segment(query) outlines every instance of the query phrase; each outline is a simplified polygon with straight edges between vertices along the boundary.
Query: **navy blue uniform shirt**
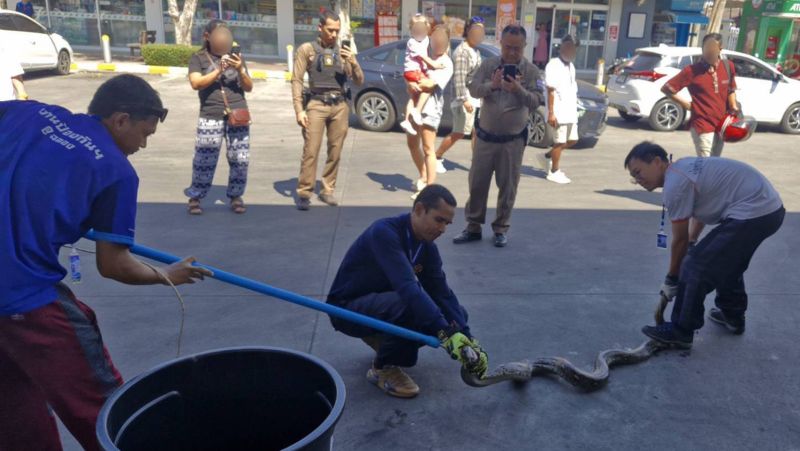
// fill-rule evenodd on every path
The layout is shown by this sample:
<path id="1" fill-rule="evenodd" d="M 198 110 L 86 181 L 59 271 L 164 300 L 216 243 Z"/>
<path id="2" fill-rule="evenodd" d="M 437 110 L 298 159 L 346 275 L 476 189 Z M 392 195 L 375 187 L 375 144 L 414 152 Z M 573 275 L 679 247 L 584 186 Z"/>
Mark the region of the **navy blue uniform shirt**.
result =
<path id="1" fill-rule="evenodd" d="M 346 308 L 348 300 L 356 299 L 371 293 L 397 292 L 403 301 L 408 304 L 421 329 L 446 330 L 453 321 L 465 334 L 469 335 L 469 329 L 456 296 L 448 286 L 437 246 L 431 242 L 418 242 L 412 234 L 410 213 L 399 216 L 378 220 L 357 238 L 346 254 L 329 293 L 328 302 Z"/>
<path id="2" fill-rule="evenodd" d="M 59 263 L 59 249 L 65 244 L 74 243 L 93 227 L 100 239 L 109 234 L 116 234 L 115 241 L 126 238 L 133 244 L 138 184 L 138 178 L 131 164 L 98 118 L 83 114 L 74 114 L 63 108 L 31 101 L 0 102 L 0 271 L 0 317 L 31 311 L 56 300 L 55 285 L 66 275 L 66 271 Z"/>

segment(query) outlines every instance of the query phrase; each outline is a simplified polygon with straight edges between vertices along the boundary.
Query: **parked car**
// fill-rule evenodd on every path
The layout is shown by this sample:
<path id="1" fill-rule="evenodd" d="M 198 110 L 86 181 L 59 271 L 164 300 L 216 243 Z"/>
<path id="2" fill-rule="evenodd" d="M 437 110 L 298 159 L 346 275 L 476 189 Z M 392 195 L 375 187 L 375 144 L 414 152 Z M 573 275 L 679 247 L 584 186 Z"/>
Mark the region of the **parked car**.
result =
<path id="1" fill-rule="evenodd" d="M 365 74 L 365 82 L 361 87 L 351 86 L 352 103 L 355 107 L 350 109 L 356 116 L 362 128 L 373 131 L 388 131 L 401 121 L 408 99 L 405 81 L 403 75 L 403 65 L 406 43 L 405 39 L 360 52 L 357 56 L 359 62 Z M 597 139 L 605 129 L 608 103 L 606 95 L 589 83 L 579 81 L 579 134 L 582 139 Z M 532 113 L 530 123 L 529 145 L 540 147 L 552 146 L 553 130 L 546 122 L 546 111 L 543 105 Z M 483 59 L 499 55 L 500 51 L 497 47 L 482 43 L 477 47 Z M 449 107 L 445 107 L 441 127 L 452 128 L 452 114 Z M 449 83 L 445 91 L 445 105 L 449 106 L 454 96 L 453 84 Z M 461 39 L 452 39 L 451 51 L 461 43 Z"/>
<path id="2" fill-rule="evenodd" d="M 72 48 L 64 38 L 57 34 L 53 33 L 33 19 L 23 14 L 7 10 L 0 10 L 0 41 L 6 49 L 13 49 L 16 53 L 24 70 L 28 72 L 43 70 L 52 70 L 59 74 L 64 75 L 69 73 L 73 54 Z"/>
<path id="3" fill-rule="evenodd" d="M 627 121 L 636 121 L 643 117 L 648 118 L 651 128 L 660 131 L 676 130 L 690 115 L 680 105 L 666 97 L 661 91 L 664 84 L 686 66 L 698 61 L 701 56 L 701 47 L 672 47 L 662 46 L 639 49 L 627 64 L 610 77 L 607 87 L 610 106 L 617 109 L 621 117 Z M 784 133 L 800 134 L 800 81 L 789 78 L 779 72 L 775 68 L 752 56 L 738 52 L 723 50 L 721 55 L 733 63 L 736 75 L 736 95 L 744 114 L 752 116 L 760 123 L 777 124 Z M 688 101 L 691 97 L 685 88 L 678 94 Z"/>

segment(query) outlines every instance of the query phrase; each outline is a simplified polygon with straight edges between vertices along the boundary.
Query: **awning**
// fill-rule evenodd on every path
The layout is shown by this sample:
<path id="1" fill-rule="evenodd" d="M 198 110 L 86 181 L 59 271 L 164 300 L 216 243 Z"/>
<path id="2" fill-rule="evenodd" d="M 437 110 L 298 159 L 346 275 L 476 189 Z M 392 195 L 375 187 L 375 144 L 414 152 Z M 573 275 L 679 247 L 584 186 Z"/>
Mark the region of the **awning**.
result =
<path id="1" fill-rule="evenodd" d="M 671 14 L 674 15 L 674 22 L 677 23 L 700 24 L 709 24 L 709 18 L 703 14 L 697 13 L 690 13 L 676 12 Z"/>

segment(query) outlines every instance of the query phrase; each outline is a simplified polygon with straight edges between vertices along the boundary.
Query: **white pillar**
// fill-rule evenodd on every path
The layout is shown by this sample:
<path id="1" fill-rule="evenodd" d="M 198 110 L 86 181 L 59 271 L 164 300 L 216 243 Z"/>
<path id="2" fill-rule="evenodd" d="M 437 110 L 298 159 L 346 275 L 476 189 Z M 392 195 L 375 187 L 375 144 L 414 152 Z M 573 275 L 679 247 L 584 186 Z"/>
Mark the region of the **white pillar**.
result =
<path id="1" fill-rule="evenodd" d="M 401 36 L 404 37 L 409 35 L 408 24 L 413 14 L 419 12 L 418 5 L 418 1 L 414 0 L 402 0 L 401 5 L 401 15 L 399 19 L 401 28 Z"/>
<path id="2" fill-rule="evenodd" d="M 298 45 L 301 43 L 294 43 L 294 11 L 293 2 L 290 0 L 277 0 L 277 25 L 278 29 L 277 33 L 278 41 L 278 52 L 280 57 L 286 58 L 287 54 L 286 45 Z M 293 68 L 289 68 L 290 72 Z"/>
<path id="3" fill-rule="evenodd" d="M 603 58 L 608 65 L 612 64 L 616 57 L 617 53 L 617 48 L 619 41 L 624 38 L 621 32 L 621 21 L 626 18 L 622 18 L 623 0 L 610 0 L 609 8 L 606 25 L 606 43 L 604 51 Z M 611 41 L 608 37 L 608 29 L 610 25 L 617 25 L 617 40 Z"/>

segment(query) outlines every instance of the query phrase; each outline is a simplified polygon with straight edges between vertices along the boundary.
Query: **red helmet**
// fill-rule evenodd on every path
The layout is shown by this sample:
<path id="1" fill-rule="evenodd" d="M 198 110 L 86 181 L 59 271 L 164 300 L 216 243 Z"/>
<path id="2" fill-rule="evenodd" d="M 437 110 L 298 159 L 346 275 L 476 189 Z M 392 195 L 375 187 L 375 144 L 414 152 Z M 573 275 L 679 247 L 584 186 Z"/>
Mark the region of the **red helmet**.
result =
<path id="1" fill-rule="evenodd" d="M 741 142 L 749 139 L 755 130 L 758 122 L 752 117 L 748 116 L 742 116 L 727 114 L 720 122 L 717 128 L 717 132 L 724 142 Z"/>

